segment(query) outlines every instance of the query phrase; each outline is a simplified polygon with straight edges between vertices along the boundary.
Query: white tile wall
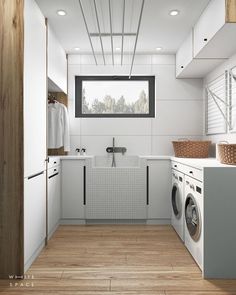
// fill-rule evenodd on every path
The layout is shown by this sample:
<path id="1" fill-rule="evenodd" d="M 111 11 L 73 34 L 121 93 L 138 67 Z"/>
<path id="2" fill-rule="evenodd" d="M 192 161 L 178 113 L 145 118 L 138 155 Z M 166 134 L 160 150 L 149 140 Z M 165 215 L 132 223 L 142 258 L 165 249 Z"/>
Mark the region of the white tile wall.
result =
<path id="1" fill-rule="evenodd" d="M 116 144 L 116 146 L 126 147 L 127 149 L 127 154 L 130 155 L 145 155 L 150 154 L 151 148 L 151 136 L 139 136 L 131 135 L 127 136 L 123 135 L 121 136 L 115 136 Z M 93 155 L 106 155 L 106 149 L 107 147 L 112 145 L 112 135 L 110 136 L 98 135 L 93 136 L 89 136 L 85 135 L 87 136 L 81 136 L 81 146 L 85 147 L 87 151 L 88 154 Z"/>
<path id="2" fill-rule="evenodd" d="M 175 57 L 172 55 L 137 55 L 133 72 L 133 74 L 152 75 L 156 75 L 156 118 L 75 118 L 74 99 L 75 88 L 74 81 L 76 75 L 128 75 L 130 68 L 130 56 L 125 56 L 124 61 L 124 66 L 117 65 L 113 66 L 94 65 L 94 61 L 92 56 L 88 56 L 70 55 L 69 60 L 69 108 L 71 143 L 71 153 L 73 154 L 76 147 L 85 147 L 88 154 L 102 155 L 106 153 L 105 148 L 111 145 L 113 136 L 115 136 L 117 145 L 127 147 L 127 154 L 133 154 L 146 155 L 150 154 L 163 155 L 172 155 L 173 151 L 171 141 L 180 138 L 201 138 L 203 134 L 203 109 L 202 90 L 203 81 L 200 79 L 175 79 Z M 120 62 L 120 56 L 115 57 L 116 64 Z"/>
<path id="3" fill-rule="evenodd" d="M 202 135 L 198 136 L 187 136 L 179 134 L 178 136 L 172 136 L 168 135 L 162 136 L 157 136 L 153 135 L 152 138 L 152 147 L 151 154 L 156 155 L 173 155 L 172 141 L 176 141 L 176 140 L 184 138 L 188 138 L 190 140 L 198 140 L 202 139 Z"/>
<path id="4" fill-rule="evenodd" d="M 121 135 L 140 136 L 140 135 L 144 136 L 151 135 L 151 119 L 145 118 L 86 118 L 82 118 L 81 121 L 81 135 L 101 135 L 116 136 Z"/>
<path id="5" fill-rule="evenodd" d="M 185 136 L 199 135 L 203 128 L 202 115 L 203 109 L 202 111 L 203 105 L 201 100 L 158 100 L 156 103 L 156 118 L 152 119 L 153 123 L 152 135 L 178 135 L 180 134 Z"/>

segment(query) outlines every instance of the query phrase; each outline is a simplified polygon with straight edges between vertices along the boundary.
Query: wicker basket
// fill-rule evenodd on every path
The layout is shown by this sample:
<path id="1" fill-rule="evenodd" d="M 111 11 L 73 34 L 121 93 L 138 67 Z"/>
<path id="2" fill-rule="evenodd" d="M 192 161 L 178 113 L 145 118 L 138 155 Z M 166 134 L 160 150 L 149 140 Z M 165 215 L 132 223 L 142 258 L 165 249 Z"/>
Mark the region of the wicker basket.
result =
<path id="1" fill-rule="evenodd" d="M 232 165 L 236 165 L 236 144 L 224 144 L 220 143 L 222 144 L 218 144 L 218 153 L 220 162 L 224 164 Z"/>
<path id="2" fill-rule="evenodd" d="M 185 141 L 180 140 L 178 141 L 172 141 L 174 149 L 175 155 L 176 157 L 189 158 L 207 158 L 209 155 L 209 150 L 211 142 L 212 141 L 197 141 L 183 140 Z"/>

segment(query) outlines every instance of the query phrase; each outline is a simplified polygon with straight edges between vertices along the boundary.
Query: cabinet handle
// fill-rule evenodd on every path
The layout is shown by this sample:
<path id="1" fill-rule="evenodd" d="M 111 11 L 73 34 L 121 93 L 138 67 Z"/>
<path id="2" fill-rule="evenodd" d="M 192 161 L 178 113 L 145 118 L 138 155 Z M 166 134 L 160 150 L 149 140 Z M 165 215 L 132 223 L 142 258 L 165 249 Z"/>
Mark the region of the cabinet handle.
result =
<path id="1" fill-rule="evenodd" d="M 47 178 L 50 179 L 60 174 L 58 173 L 56 173 L 52 175 Z"/>
<path id="2" fill-rule="evenodd" d="M 175 168 L 177 168 L 177 165 L 174 165 Z"/>
<path id="3" fill-rule="evenodd" d="M 149 205 L 149 166 L 147 166 L 146 169 L 146 182 L 147 180 L 146 189 L 146 204 Z"/>
<path id="4" fill-rule="evenodd" d="M 190 174 L 193 174 L 193 171 L 189 171 Z"/>
<path id="5" fill-rule="evenodd" d="M 86 166 L 84 166 L 83 169 L 83 205 L 86 205 Z"/>
<path id="6" fill-rule="evenodd" d="M 54 161 L 54 165 L 55 164 L 58 162 Z"/>
<path id="7" fill-rule="evenodd" d="M 38 173 L 30 176 L 29 175 L 28 180 L 34 178 L 43 174 L 44 174 L 44 171 L 42 171 Z"/>
<path id="8" fill-rule="evenodd" d="M 204 41 L 207 42 L 209 40 L 206 38 L 204 38 Z"/>
<path id="9" fill-rule="evenodd" d="M 183 67 L 185 66 L 181 66 L 181 69 L 185 68 Z"/>

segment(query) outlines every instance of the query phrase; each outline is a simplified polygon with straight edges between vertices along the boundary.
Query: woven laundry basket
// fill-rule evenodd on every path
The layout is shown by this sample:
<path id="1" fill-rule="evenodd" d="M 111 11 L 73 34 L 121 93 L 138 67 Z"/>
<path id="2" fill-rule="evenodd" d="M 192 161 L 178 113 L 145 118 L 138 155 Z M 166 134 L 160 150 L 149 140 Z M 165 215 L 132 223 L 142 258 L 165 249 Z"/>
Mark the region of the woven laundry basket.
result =
<path id="1" fill-rule="evenodd" d="M 177 141 L 172 141 L 173 146 L 175 154 L 176 157 L 189 158 L 207 158 L 209 155 L 209 150 L 211 143 L 211 141 L 199 141 L 183 140 L 179 140 Z"/>
<path id="2" fill-rule="evenodd" d="M 236 144 L 221 143 L 217 145 L 218 147 L 218 153 L 220 162 L 224 164 L 232 165 L 236 165 Z"/>

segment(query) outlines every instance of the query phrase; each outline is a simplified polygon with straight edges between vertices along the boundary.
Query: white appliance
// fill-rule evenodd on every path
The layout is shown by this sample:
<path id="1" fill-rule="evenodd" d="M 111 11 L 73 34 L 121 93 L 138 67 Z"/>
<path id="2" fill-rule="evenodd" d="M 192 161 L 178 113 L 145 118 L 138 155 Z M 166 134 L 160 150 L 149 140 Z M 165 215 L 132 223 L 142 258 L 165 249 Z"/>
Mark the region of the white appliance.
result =
<path id="1" fill-rule="evenodd" d="M 56 166 L 52 168 L 48 169 L 48 183 L 47 181 L 48 186 L 47 207 L 47 239 L 49 240 L 57 228 L 59 224 L 61 216 L 61 203 L 60 182 L 60 167 L 61 166 L 57 165 L 57 161 L 54 161 Z M 60 160 L 59 163 L 60 165 Z"/>
<path id="2" fill-rule="evenodd" d="M 191 177 L 185 176 L 185 207 L 184 211 L 185 221 L 185 245 L 201 269 L 203 268 L 203 228 L 204 230 L 203 223 L 203 186 L 201 182 Z"/>
<path id="3" fill-rule="evenodd" d="M 171 223 L 177 233 L 183 242 L 184 240 L 184 174 L 174 169 L 172 169 L 172 187 L 171 202 L 172 208 Z"/>

